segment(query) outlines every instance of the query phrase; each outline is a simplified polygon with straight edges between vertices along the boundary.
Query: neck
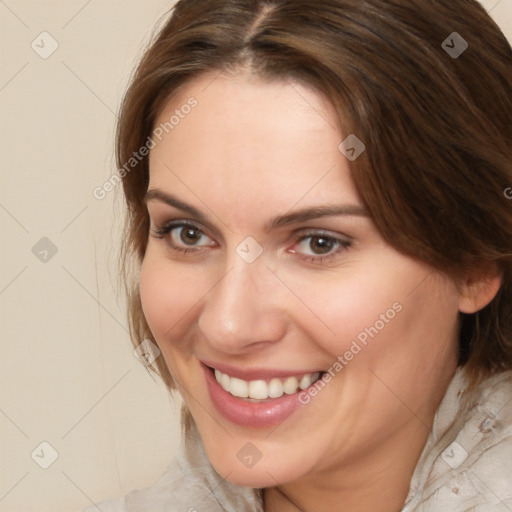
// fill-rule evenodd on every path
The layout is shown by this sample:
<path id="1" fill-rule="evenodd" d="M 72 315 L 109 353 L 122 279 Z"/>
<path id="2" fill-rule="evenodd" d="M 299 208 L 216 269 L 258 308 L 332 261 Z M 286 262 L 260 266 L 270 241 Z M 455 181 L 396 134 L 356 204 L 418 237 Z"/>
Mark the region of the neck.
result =
<path id="1" fill-rule="evenodd" d="M 412 417 L 406 430 L 400 429 L 383 444 L 377 448 L 369 448 L 367 453 L 352 460 L 341 467 L 327 468 L 321 472 L 309 475 L 296 482 L 265 489 L 264 494 L 265 512 L 330 512 L 335 509 L 345 512 L 394 512 L 401 510 L 407 497 L 413 472 L 430 432 L 426 425 L 432 425 L 433 415 L 427 423 Z"/>

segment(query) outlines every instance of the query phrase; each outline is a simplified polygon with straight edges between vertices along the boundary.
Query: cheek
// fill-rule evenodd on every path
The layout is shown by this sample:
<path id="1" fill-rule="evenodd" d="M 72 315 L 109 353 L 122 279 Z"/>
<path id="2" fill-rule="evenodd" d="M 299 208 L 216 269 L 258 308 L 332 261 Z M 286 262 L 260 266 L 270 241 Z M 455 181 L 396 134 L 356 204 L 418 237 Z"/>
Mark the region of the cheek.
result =
<path id="1" fill-rule="evenodd" d="M 401 302 L 404 296 L 400 289 L 400 284 L 382 270 L 372 272 L 371 270 L 348 267 L 331 274 L 299 277 L 291 275 L 287 276 L 290 289 L 296 290 L 301 302 L 295 297 L 289 297 L 288 303 L 294 320 L 310 338 L 322 344 L 327 352 L 333 355 L 341 354 L 350 347 L 352 341 L 359 337 L 364 341 L 366 330 L 376 323 L 378 327 L 382 327 L 381 315 L 392 319 L 397 316 L 397 309 L 401 309 Z"/>
<path id="2" fill-rule="evenodd" d="M 424 355 L 436 358 L 436 351 L 452 350 L 455 343 L 458 313 L 456 289 L 450 280 L 437 277 L 430 268 L 407 258 L 395 255 L 379 254 L 375 265 L 364 265 L 364 269 L 350 266 L 333 276 L 320 276 L 314 280 L 299 279 L 289 276 L 292 289 L 299 290 L 309 311 L 294 302 L 296 322 L 334 359 L 350 350 L 349 358 L 367 366 L 382 357 L 386 360 L 397 357 L 421 360 Z"/>
<path id="3" fill-rule="evenodd" d="M 140 277 L 140 293 L 143 312 L 153 335 L 160 346 L 165 346 L 166 342 L 183 339 L 194 306 L 198 304 L 202 295 L 203 282 L 202 286 L 199 278 L 195 279 L 193 273 L 185 272 L 178 266 L 171 263 L 148 249 L 141 268 Z"/>

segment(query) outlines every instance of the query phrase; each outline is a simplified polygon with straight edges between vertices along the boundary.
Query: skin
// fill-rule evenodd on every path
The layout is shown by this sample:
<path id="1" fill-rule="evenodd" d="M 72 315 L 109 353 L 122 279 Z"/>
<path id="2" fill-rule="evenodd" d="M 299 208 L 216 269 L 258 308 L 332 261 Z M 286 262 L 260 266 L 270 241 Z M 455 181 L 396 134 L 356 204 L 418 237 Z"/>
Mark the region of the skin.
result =
<path id="1" fill-rule="evenodd" d="M 348 161 L 337 148 L 347 135 L 340 133 L 332 107 L 319 94 L 294 82 L 265 82 L 245 72 L 227 75 L 208 75 L 193 80 L 166 104 L 155 124 L 165 121 L 193 95 L 199 103 L 150 153 L 150 190 L 158 189 L 203 212 L 206 222 L 154 198 L 147 203 L 152 231 L 173 220 L 190 220 L 202 230 L 195 241 L 184 243 L 179 228 L 159 239 L 151 232 L 140 275 L 140 290 L 144 313 L 170 371 L 195 420 L 210 461 L 219 474 L 239 485 L 264 488 L 266 511 L 327 510 L 368 511 L 395 512 L 401 508 L 408 492 L 411 475 L 430 431 L 436 409 L 456 369 L 459 311 L 474 312 L 493 298 L 500 279 L 459 283 L 387 245 L 367 215 L 326 216 L 269 229 L 267 224 L 277 216 L 314 206 L 337 205 L 363 206 L 352 179 Z M 275 368 L 308 371 L 327 369 L 350 348 L 352 341 L 397 302 L 403 307 L 320 393 L 276 428 L 250 428 L 232 424 L 216 411 L 209 397 L 198 359 L 219 361 L 242 368 Z M 251 235 L 264 251 L 251 265 L 236 253 L 237 246 Z M 311 238 L 311 231 L 350 242 L 350 247 L 334 246 L 329 256 L 317 254 L 319 238 Z M 236 454 L 250 440 L 263 455 L 252 468 L 246 468 Z M 176 250 L 173 245 L 190 249 L 186 253 Z"/>

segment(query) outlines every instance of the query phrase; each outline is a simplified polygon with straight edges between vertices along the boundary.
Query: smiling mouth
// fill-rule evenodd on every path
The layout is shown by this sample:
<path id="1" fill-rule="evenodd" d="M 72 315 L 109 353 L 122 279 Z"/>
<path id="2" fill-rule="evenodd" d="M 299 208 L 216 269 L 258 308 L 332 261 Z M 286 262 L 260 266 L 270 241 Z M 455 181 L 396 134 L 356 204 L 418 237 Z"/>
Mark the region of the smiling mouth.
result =
<path id="1" fill-rule="evenodd" d="M 274 378 L 267 380 L 254 380 L 248 381 L 227 375 L 216 369 L 210 368 L 214 373 L 217 383 L 227 392 L 235 397 L 256 402 L 279 398 L 284 395 L 291 395 L 307 388 L 321 378 L 323 372 L 316 372 L 282 378 Z"/>

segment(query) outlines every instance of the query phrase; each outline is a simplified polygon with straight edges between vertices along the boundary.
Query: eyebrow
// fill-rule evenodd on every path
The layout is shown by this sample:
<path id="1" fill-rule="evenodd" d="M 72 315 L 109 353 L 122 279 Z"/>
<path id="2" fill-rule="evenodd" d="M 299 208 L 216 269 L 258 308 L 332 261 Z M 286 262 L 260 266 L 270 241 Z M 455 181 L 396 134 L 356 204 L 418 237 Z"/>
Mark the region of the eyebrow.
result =
<path id="1" fill-rule="evenodd" d="M 304 222 L 324 217 L 335 216 L 360 216 L 369 217 L 369 212 L 363 205 L 346 204 L 344 205 L 331 205 L 307 207 L 296 211 L 277 216 L 271 219 L 266 225 L 268 231 L 291 224 Z M 145 203 L 156 200 L 183 211 L 193 216 L 199 221 L 203 223 L 208 223 L 208 217 L 202 212 L 196 208 L 159 189 L 151 189 L 147 191 L 144 199 Z"/>
<path id="2" fill-rule="evenodd" d="M 364 206 L 360 205 L 345 204 L 347 205 L 332 205 L 308 207 L 273 218 L 268 224 L 268 229 L 269 231 L 276 228 L 291 224 L 304 222 L 319 218 L 333 216 L 362 216 L 369 217 L 369 212 Z"/>
<path id="3" fill-rule="evenodd" d="M 196 208 L 186 203 L 181 201 L 175 197 L 158 189 L 149 189 L 146 194 L 144 200 L 145 203 L 156 200 L 183 211 L 193 216 L 203 223 L 207 223 L 208 219 L 206 215 Z"/>

